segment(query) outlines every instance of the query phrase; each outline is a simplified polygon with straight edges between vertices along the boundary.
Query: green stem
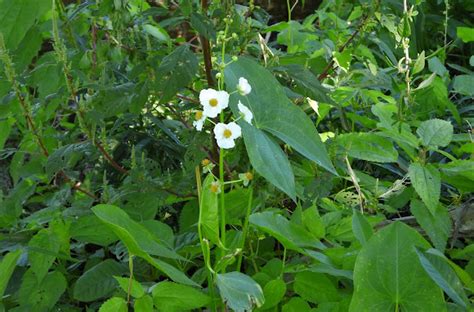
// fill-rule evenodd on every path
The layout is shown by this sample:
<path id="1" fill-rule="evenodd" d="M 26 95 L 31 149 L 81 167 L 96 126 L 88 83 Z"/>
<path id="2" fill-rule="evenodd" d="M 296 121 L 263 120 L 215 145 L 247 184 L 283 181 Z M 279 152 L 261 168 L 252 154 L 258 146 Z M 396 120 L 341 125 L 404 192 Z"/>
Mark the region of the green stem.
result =
<path id="1" fill-rule="evenodd" d="M 221 241 L 223 246 L 227 245 L 226 244 L 226 225 L 225 206 L 225 202 L 224 181 L 224 150 L 221 148 L 219 151 L 219 178 L 220 184 L 222 189 L 220 195 L 221 217 L 221 222 L 220 226 L 221 234 Z M 221 122 L 224 122 L 223 118 L 223 114 L 221 114 Z M 224 268 L 223 271 L 225 270 Z"/>
<path id="2" fill-rule="evenodd" d="M 291 13 L 292 13 L 291 9 L 291 5 L 290 0 L 287 0 L 287 4 L 288 18 L 288 22 L 292 21 L 291 20 Z"/>
<path id="3" fill-rule="evenodd" d="M 285 247 L 284 246 L 282 261 L 282 267 L 281 271 L 280 278 L 283 278 L 283 274 L 285 266 L 286 258 L 286 253 L 287 251 Z"/>
<path id="4" fill-rule="evenodd" d="M 213 285 L 213 274 L 209 268 L 211 267 L 210 263 L 210 259 L 206 257 L 207 252 L 205 249 L 201 226 L 201 211 L 202 213 L 201 205 L 202 207 L 201 200 L 202 188 L 201 175 L 200 171 L 199 166 L 196 166 L 195 171 L 196 180 L 199 206 L 199 212 L 198 233 L 201 247 L 204 258 L 205 265 L 207 269 L 207 279 L 209 292 L 211 297 L 212 305 L 211 307 L 213 312 L 217 311 L 214 288 Z"/>
<path id="5" fill-rule="evenodd" d="M 133 254 L 130 253 L 130 250 L 129 253 L 129 276 L 130 274 L 129 281 L 127 295 L 127 303 L 130 304 L 130 299 L 132 286 L 133 280 Z"/>
<path id="6" fill-rule="evenodd" d="M 243 251 L 248 231 L 249 218 L 251 211 L 252 207 L 253 195 L 253 188 L 251 185 L 249 188 L 249 196 L 246 214 L 244 221 L 244 223 L 242 229 L 242 241 L 240 247 L 241 251 L 238 258 L 237 263 L 237 271 L 240 271 L 242 262 L 243 255 Z"/>

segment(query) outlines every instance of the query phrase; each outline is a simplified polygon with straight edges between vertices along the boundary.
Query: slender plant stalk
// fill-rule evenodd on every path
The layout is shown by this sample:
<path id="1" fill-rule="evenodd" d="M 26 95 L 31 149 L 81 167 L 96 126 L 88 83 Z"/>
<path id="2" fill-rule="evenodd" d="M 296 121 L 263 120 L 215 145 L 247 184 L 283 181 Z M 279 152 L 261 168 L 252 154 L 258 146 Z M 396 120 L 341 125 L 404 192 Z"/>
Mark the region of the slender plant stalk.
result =
<path id="1" fill-rule="evenodd" d="M 130 304 L 131 302 L 130 300 L 132 287 L 133 283 L 133 254 L 130 253 L 130 250 L 129 252 L 129 281 L 127 293 L 127 303 Z"/>
<path id="2" fill-rule="evenodd" d="M 242 240 L 240 246 L 241 251 L 238 258 L 236 270 L 239 271 L 241 270 L 242 261 L 243 257 L 243 251 L 245 244 L 245 243 L 247 236 L 248 231 L 249 217 L 251 213 L 252 208 L 253 194 L 253 187 L 249 185 L 249 195 L 247 209 L 242 230 Z"/>
<path id="3" fill-rule="evenodd" d="M 17 98 L 19 102 L 26 120 L 27 126 L 33 133 L 42 153 L 45 157 L 49 157 L 49 152 L 46 147 L 40 132 L 34 121 L 33 117 L 31 114 L 31 107 L 28 98 L 23 96 L 22 94 L 20 85 L 17 80 L 13 62 L 6 48 L 4 41 L 3 34 L 0 33 L 0 59 L 4 64 L 5 73 L 9 82 L 11 83 Z M 71 187 L 87 196 L 96 200 L 99 199 L 94 194 L 80 187 L 80 182 L 75 182 L 64 173 L 64 171 L 59 171 L 58 173 L 66 182 L 70 183 Z"/>

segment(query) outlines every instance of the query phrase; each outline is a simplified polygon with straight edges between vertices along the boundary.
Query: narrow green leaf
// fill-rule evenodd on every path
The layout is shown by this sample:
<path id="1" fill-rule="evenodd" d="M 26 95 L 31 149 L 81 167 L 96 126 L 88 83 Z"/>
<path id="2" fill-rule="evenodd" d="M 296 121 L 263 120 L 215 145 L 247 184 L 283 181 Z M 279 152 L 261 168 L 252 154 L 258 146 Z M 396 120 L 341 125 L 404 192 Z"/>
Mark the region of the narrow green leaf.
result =
<path id="1" fill-rule="evenodd" d="M 412 213 L 425 232 L 427 233 L 433 244 L 437 249 L 443 252 L 445 248 L 448 239 L 451 232 L 451 219 L 447 209 L 441 205 L 439 205 L 432 211 L 428 210 L 422 202 L 418 200 L 412 200 L 410 207 Z"/>
<path id="2" fill-rule="evenodd" d="M 0 298 L 2 297 L 8 284 L 8 282 L 16 266 L 16 264 L 22 252 L 19 248 L 18 250 L 9 252 L 9 253 L 4 256 L 0 263 Z"/>
<path id="3" fill-rule="evenodd" d="M 439 203 L 440 192 L 441 186 L 440 173 L 433 165 L 429 164 L 424 165 L 417 163 L 412 163 L 409 167 L 408 172 L 411 182 L 416 191 L 429 210 L 434 215 L 437 207 Z"/>
<path id="4" fill-rule="evenodd" d="M 240 122 L 244 136 L 245 145 L 251 163 L 255 170 L 259 173 L 271 183 L 284 192 L 295 201 L 296 195 L 294 176 L 290 163 L 287 157 L 274 140 L 268 135 L 259 129 L 247 124 L 246 122 Z"/>
<path id="5" fill-rule="evenodd" d="M 455 272 L 443 258 L 431 253 L 424 252 L 418 248 L 414 248 L 419 258 L 421 264 L 425 270 L 436 284 L 443 289 L 448 296 L 455 302 L 465 308 L 469 305 L 469 301 L 466 295 L 462 285 Z"/>
<path id="6" fill-rule="evenodd" d="M 320 138 L 314 125 L 305 113 L 300 109 L 289 101 L 282 87 L 271 73 L 254 61 L 249 58 L 241 58 L 236 62 L 231 63 L 225 70 L 225 80 L 227 88 L 229 92 L 235 91 L 240 77 L 245 77 L 249 82 L 252 87 L 252 92 L 244 97 L 235 92 L 231 97 L 231 107 L 235 114 L 238 114 L 237 105 L 238 99 L 250 108 L 254 115 L 254 126 L 270 133 L 287 143 L 304 156 L 314 161 L 330 172 L 337 174 L 330 160 L 325 147 Z M 247 131 L 243 129 L 244 139 Z"/>
<path id="7" fill-rule="evenodd" d="M 218 245 L 220 244 L 219 235 L 219 225 L 218 202 L 218 197 L 217 192 L 212 190 L 212 182 L 217 183 L 214 178 L 210 173 L 205 179 L 202 186 L 201 200 L 200 205 L 199 212 L 199 225 L 202 229 L 203 237 Z"/>
<path id="8" fill-rule="evenodd" d="M 362 245 L 365 245 L 372 236 L 373 234 L 373 230 L 370 224 L 367 220 L 358 210 L 354 210 L 353 212 L 352 221 L 352 229 L 356 238 L 357 238 Z"/>
<path id="9" fill-rule="evenodd" d="M 167 42 L 171 39 L 166 31 L 166 30 L 161 27 L 155 25 L 145 24 L 143 27 L 144 31 L 155 38 L 159 40 L 157 41 Z"/>
<path id="10" fill-rule="evenodd" d="M 422 51 L 417 58 L 413 67 L 413 69 L 412 74 L 414 75 L 420 72 L 424 69 L 425 65 L 425 51 Z"/>

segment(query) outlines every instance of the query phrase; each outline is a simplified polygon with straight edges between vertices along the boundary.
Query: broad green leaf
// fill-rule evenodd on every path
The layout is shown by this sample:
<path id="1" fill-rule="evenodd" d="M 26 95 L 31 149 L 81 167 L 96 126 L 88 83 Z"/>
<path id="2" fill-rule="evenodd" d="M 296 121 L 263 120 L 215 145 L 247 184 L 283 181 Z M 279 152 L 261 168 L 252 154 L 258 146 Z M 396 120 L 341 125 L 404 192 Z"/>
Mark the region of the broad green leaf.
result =
<path id="1" fill-rule="evenodd" d="M 66 289 L 67 285 L 67 282 L 64 276 L 60 272 L 56 271 L 49 273 L 39 282 L 32 270 L 28 270 L 23 277 L 21 286 L 19 292 L 19 298 L 20 306 L 26 311 L 50 311 L 54 306 Z"/>
<path id="2" fill-rule="evenodd" d="M 417 130 L 417 133 L 420 138 L 423 145 L 429 147 L 427 146 L 438 147 L 445 147 L 451 142 L 453 134 L 453 127 L 450 122 L 438 119 L 430 119 L 432 120 L 425 121 L 421 123 Z"/>
<path id="3" fill-rule="evenodd" d="M 56 234 L 50 228 L 41 230 L 31 239 L 28 245 L 29 250 L 28 255 L 29 261 L 31 265 L 31 269 L 35 274 L 38 281 L 41 281 L 46 274 L 56 258 L 60 247 L 59 239 Z"/>
<path id="4" fill-rule="evenodd" d="M 457 35 L 462 41 L 466 43 L 474 41 L 474 28 L 466 27 L 458 27 L 456 28 L 457 32 Z"/>
<path id="5" fill-rule="evenodd" d="M 205 307 L 211 302 L 211 298 L 199 290 L 190 286 L 182 285 L 171 282 L 160 282 L 154 286 L 152 291 L 154 304 L 161 311 L 177 311 L 197 309 Z"/>
<path id="6" fill-rule="evenodd" d="M 438 206 L 439 202 L 441 184 L 440 175 L 439 171 L 432 165 L 430 164 L 423 165 L 418 163 L 411 163 L 409 167 L 408 172 L 411 182 L 416 191 L 422 200 L 433 215 L 435 214 L 436 207 Z"/>
<path id="7" fill-rule="evenodd" d="M 295 276 L 294 290 L 297 294 L 307 301 L 314 303 L 318 305 L 325 302 L 332 302 L 339 301 L 340 299 L 335 282 L 332 281 L 324 274 L 307 271 L 297 273 Z"/>
<path id="8" fill-rule="evenodd" d="M 73 293 L 74 299 L 84 302 L 91 302 L 110 295 L 113 290 L 117 288 L 118 284 L 114 277 L 115 275 L 119 276 L 129 271 L 126 266 L 111 259 L 106 259 L 88 270 L 81 276 L 79 278 L 75 284 Z"/>
<path id="9" fill-rule="evenodd" d="M 261 288 L 251 277 L 239 272 L 228 272 L 230 273 L 217 274 L 216 281 L 221 297 L 226 303 L 228 307 L 234 311 L 239 312 L 252 311 L 254 305 L 257 307 L 263 306 L 265 299 Z"/>
<path id="10" fill-rule="evenodd" d="M 474 96 L 474 75 L 459 75 L 454 78 L 454 80 L 453 87 L 455 91 L 463 95 L 472 96 Z"/>
<path id="11" fill-rule="evenodd" d="M 357 238 L 362 245 L 365 245 L 373 235 L 373 230 L 370 224 L 364 216 L 358 210 L 354 210 L 353 212 L 352 221 L 352 229 L 356 238 Z"/>
<path id="12" fill-rule="evenodd" d="M 303 224 L 307 230 L 311 233 L 318 239 L 322 239 L 325 235 L 325 226 L 320 215 L 316 205 L 314 205 L 310 207 L 303 211 L 302 216 L 302 220 Z"/>
<path id="13" fill-rule="evenodd" d="M 301 226 L 291 222 L 281 215 L 270 211 L 266 211 L 264 212 L 252 214 L 249 219 L 251 224 L 255 226 L 262 231 L 267 233 L 275 238 L 283 244 L 286 248 L 294 250 L 301 251 L 301 248 L 307 247 L 320 248 L 324 248 L 320 241 L 315 238 L 312 234 L 307 231 Z"/>
<path id="14" fill-rule="evenodd" d="M 0 298 L 4 296 L 3 295 L 7 286 L 11 276 L 16 266 L 16 264 L 18 260 L 22 253 L 21 249 L 14 251 L 10 252 L 3 257 L 0 263 Z"/>
<path id="15" fill-rule="evenodd" d="M 101 204 L 92 208 L 92 210 L 103 222 L 109 226 L 125 245 L 131 254 L 141 257 L 175 281 L 184 284 L 196 286 L 197 284 L 186 276 L 184 273 L 168 263 L 151 257 L 150 254 L 156 255 L 160 254 L 178 259 L 183 259 L 181 256 L 159 244 L 153 238 L 152 234 L 141 225 L 130 219 L 126 213 L 116 206 Z"/>
<path id="16" fill-rule="evenodd" d="M 462 285 L 455 272 L 447 262 L 443 258 L 428 252 L 424 252 L 416 247 L 416 252 L 419 258 L 421 264 L 425 270 L 436 284 L 443 289 L 448 296 L 455 302 L 465 308 L 469 305 L 469 301 L 464 290 Z"/>
<path id="17" fill-rule="evenodd" d="M 70 231 L 71 237 L 79 242 L 90 243 L 101 246 L 107 246 L 112 243 L 118 240 L 118 238 L 115 234 L 109 227 L 105 226 L 101 220 L 97 216 L 93 215 L 85 215 L 87 216 L 82 216 L 77 219 L 72 223 Z"/>
<path id="18" fill-rule="evenodd" d="M 397 162 L 398 158 L 398 154 L 397 151 L 390 140 L 374 133 L 350 133 L 337 136 L 336 141 L 343 146 L 348 155 L 351 157 L 368 161 L 385 163 L 390 162 Z"/>
<path id="19" fill-rule="evenodd" d="M 153 311 L 153 299 L 151 296 L 147 295 L 135 300 L 134 305 L 134 311 L 137 312 L 148 312 Z"/>
<path id="20" fill-rule="evenodd" d="M 277 306 L 279 302 L 283 299 L 286 292 L 286 283 L 282 279 L 278 278 L 279 279 L 272 280 L 265 284 L 263 291 L 265 301 L 261 308 L 263 310 L 269 309 Z"/>
<path id="21" fill-rule="evenodd" d="M 303 111 L 289 101 L 282 87 L 271 73 L 254 61 L 248 58 L 241 58 L 236 62 L 231 63 L 225 70 L 225 81 L 229 92 L 235 91 L 240 77 L 245 77 L 249 82 L 252 87 L 252 92 L 245 97 L 241 96 L 237 93 L 231 95 L 231 109 L 237 114 L 237 103 L 240 99 L 243 104 L 247 105 L 254 114 L 254 124 L 256 128 L 261 129 L 272 134 L 291 146 L 297 151 L 309 159 L 314 161 L 329 171 L 336 174 L 335 170 L 330 160 L 325 147 L 320 138 L 313 124 Z M 246 130 L 243 128 L 243 135 L 246 136 Z"/>
<path id="22" fill-rule="evenodd" d="M 444 251 L 446 244 L 451 232 L 451 219 L 447 209 L 441 205 L 436 206 L 436 208 L 432 211 L 428 210 L 422 202 L 418 200 L 412 200 L 410 207 L 411 208 L 411 212 L 415 217 L 417 221 L 423 229 L 427 234 L 435 247 L 442 252 Z"/>
<path id="23" fill-rule="evenodd" d="M 0 31 L 3 35 L 7 49 L 14 50 L 22 40 L 28 31 L 38 20 L 42 15 L 52 8 L 52 1 L 48 0 L 37 0 L 33 1 L 27 0 L 0 0 Z"/>
<path id="24" fill-rule="evenodd" d="M 432 281 L 419 262 L 414 247 L 426 249 L 430 247 L 420 234 L 401 222 L 395 222 L 374 235 L 358 254 L 354 270 L 354 291 L 349 312 L 394 311 L 417 312 L 446 311 L 442 290 Z"/>
<path id="25" fill-rule="evenodd" d="M 130 286 L 130 295 L 134 298 L 140 298 L 144 296 L 145 295 L 145 291 L 143 287 L 139 282 L 134 279 L 132 279 L 131 288 L 130 285 L 130 278 L 128 277 L 124 277 L 114 276 L 115 280 L 117 281 L 124 292 L 128 293 Z"/>
<path id="26" fill-rule="evenodd" d="M 114 232 L 123 242 L 130 241 L 130 247 L 133 246 L 132 240 L 138 245 L 130 250 L 132 254 L 140 256 L 140 254 L 144 252 L 152 255 L 174 259 L 184 259 L 172 250 L 165 246 L 148 231 L 144 226 L 133 220 L 120 208 L 112 205 L 101 204 L 92 208 L 92 210 L 97 217 L 114 231 Z"/>
<path id="27" fill-rule="evenodd" d="M 127 303 L 125 299 L 118 297 L 113 297 L 104 302 L 99 309 L 99 312 L 127 312 L 128 310 Z"/>
<path id="28" fill-rule="evenodd" d="M 311 308 L 307 302 L 300 297 L 292 297 L 282 308 L 282 312 L 310 312 Z"/>
<path id="29" fill-rule="evenodd" d="M 246 149 L 251 163 L 255 170 L 271 183 L 284 192 L 291 198 L 295 200 L 296 198 L 296 194 L 294 176 L 290 163 L 287 157 L 275 141 L 267 134 L 265 132 L 250 125 L 245 122 L 239 122 L 243 132 Z"/>
<path id="30" fill-rule="evenodd" d="M 203 235 L 203 237 L 218 245 L 220 244 L 219 235 L 219 224 L 218 201 L 218 197 L 217 192 L 213 192 L 211 187 L 213 182 L 216 183 L 213 175 L 209 174 L 205 179 L 202 186 L 201 198 L 200 202 L 199 215 L 199 225 L 201 228 Z"/>

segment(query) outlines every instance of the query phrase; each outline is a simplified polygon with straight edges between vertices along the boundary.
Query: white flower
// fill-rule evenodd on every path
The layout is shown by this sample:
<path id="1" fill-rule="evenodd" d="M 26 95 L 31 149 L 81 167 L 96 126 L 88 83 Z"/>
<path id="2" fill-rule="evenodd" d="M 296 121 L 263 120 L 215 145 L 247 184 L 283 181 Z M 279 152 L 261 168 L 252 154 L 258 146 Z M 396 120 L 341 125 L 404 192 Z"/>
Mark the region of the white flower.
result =
<path id="1" fill-rule="evenodd" d="M 241 114 L 245 121 L 251 124 L 253 118 L 253 114 L 250 110 L 249 108 L 244 105 L 239 101 L 238 104 L 238 108 Z"/>
<path id="2" fill-rule="evenodd" d="M 212 183 L 211 181 L 211 185 L 210 188 L 211 192 L 218 194 L 221 192 L 221 187 L 219 181 L 214 181 Z"/>
<path id="3" fill-rule="evenodd" d="M 203 113 L 202 111 L 197 111 L 195 114 L 195 121 L 193 121 L 193 125 L 196 129 L 197 131 L 201 131 L 203 127 L 204 123 L 206 119 L 206 117 Z"/>
<path id="4" fill-rule="evenodd" d="M 219 91 L 212 89 L 203 89 L 200 93 L 199 97 L 201 105 L 203 106 L 203 114 L 207 117 L 213 118 L 217 116 L 222 110 L 228 107 L 229 98 L 229 94 L 225 91 Z"/>
<path id="5" fill-rule="evenodd" d="M 248 95 L 251 91 L 252 89 L 250 84 L 249 84 L 247 79 L 243 77 L 240 77 L 239 80 L 237 87 L 238 92 L 242 95 Z"/>
<path id="6" fill-rule="evenodd" d="M 214 132 L 215 138 L 219 147 L 224 149 L 228 149 L 233 148 L 235 144 L 234 140 L 241 136 L 241 128 L 234 122 L 230 122 L 229 124 L 219 123 L 215 125 Z"/>

